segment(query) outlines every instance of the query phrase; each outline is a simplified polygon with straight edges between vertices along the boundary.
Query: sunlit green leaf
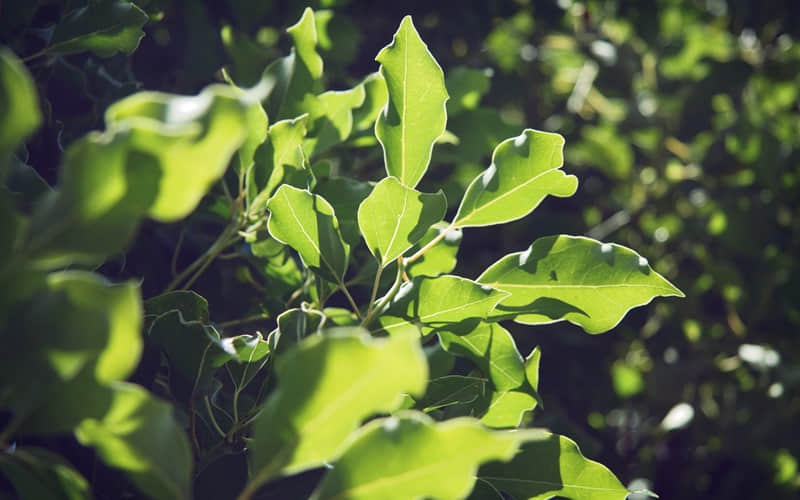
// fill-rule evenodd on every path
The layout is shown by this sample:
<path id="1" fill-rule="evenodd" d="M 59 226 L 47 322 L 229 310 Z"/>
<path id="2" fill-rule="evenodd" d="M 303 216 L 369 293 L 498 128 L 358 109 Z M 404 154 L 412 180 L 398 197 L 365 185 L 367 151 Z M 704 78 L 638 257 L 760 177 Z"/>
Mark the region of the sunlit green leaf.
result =
<path id="1" fill-rule="evenodd" d="M 417 398 L 415 407 L 427 413 L 427 412 L 451 405 L 469 403 L 475 400 L 485 393 L 486 379 L 478 377 L 474 377 L 455 375 L 448 375 L 441 377 L 431 379 L 423 397 Z"/>
<path id="2" fill-rule="evenodd" d="M 347 268 L 349 247 L 342 239 L 337 218 L 331 205 L 321 196 L 287 185 L 282 185 L 266 205 L 270 211 L 268 226 L 271 235 L 276 239 L 294 248 L 300 255 L 306 265 L 320 272 L 333 281 L 341 281 Z"/>
<path id="3" fill-rule="evenodd" d="M 395 336 L 383 339 L 374 339 L 358 328 L 342 328 L 328 331 L 323 335 L 309 337 L 294 350 L 277 359 L 275 367 L 278 385 L 255 424 L 255 438 L 252 446 L 255 483 L 261 483 L 280 473 L 289 474 L 317 466 L 336 457 L 350 434 L 364 418 L 376 412 L 388 412 L 396 409 L 403 400 L 403 393 L 418 395 L 423 392 L 427 381 L 427 364 L 418 340 L 411 336 Z"/>
<path id="4" fill-rule="evenodd" d="M 498 428 L 513 428 L 518 427 L 521 423 L 525 412 L 531 411 L 536 406 L 537 402 L 534 397 L 527 393 L 515 390 L 510 391 L 496 392 L 493 394 L 486 413 L 480 419 L 483 424 L 489 427 Z"/>
<path id="5" fill-rule="evenodd" d="M 346 177 L 333 177 L 319 181 L 313 191 L 324 198 L 333 206 L 339 222 L 343 239 L 350 245 L 356 245 L 362 238 L 358 227 L 357 212 L 360 204 L 369 195 L 373 188 L 371 184 Z"/>
<path id="6" fill-rule="evenodd" d="M 174 419 L 171 405 L 154 397 L 137 385 L 119 382 L 112 385 L 113 399 L 109 411 L 100 419 L 88 419 L 82 422 L 75 432 L 77 439 L 83 444 L 94 448 L 103 462 L 126 472 L 136 486 L 148 495 L 159 500 L 190 499 L 192 459 L 188 441 L 181 426 Z"/>
<path id="7" fill-rule="evenodd" d="M 526 324 L 545 324 L 565 320 L 580 326 L 588 333 L 602 333 L 616 326 L 631 308 L 649 303 L 656 296 L 684 296 L 681 292 L 650 267 L 646 259 L 631 250 L 616 244 L 602 243 L 588 238 L 561 235 L 539 238 L 525 251 L 507 255 L 488 268 L 476 281 L 510 293 L 499 305 L 494 314 Z"/>
<path id="8" fill-rule="evenodd" d="M 526 431 L 524 435 L 527 442 L 523 443 L 514 458 L 507 462 L 493 462 L 482 466 L 478 472 L 478 477 L 496 488 L 520 500 L 545 500 L 558 496 L 578 500 L 624 500 L 629 492 L 606 467 L 583 456 L 574 442 L 565 437 L 541 431 Z"/>
<path id="9" fill-rule="evenodd" d="M 303 155 L 300 148 L 307 133 L 308 115 L 304 114 L 292 120 L 283 120 L 270 126 L 266 140 L 259 146 L 255 152 L 253 168 L 248 172 L 248 200 L 252 210 L 258 212 L 272 195 L 274 190 L 288 177 L 292 176 L 291 171 L 299 172 L 303 170 Z"/>
<path id="10" fill-rule="evenodd" d="M 512 457 L 517 447 L 516 439 L 510 434 L 489 431 L 473 419 L 465 418 L 434 424 L 428 417 L 416 412 L 404 412 L 395 417 L 373 421 L 363 428 L 331 470 L 327 473 L 311 498 L 315 500 L 335 499 L 348 500 L 366 499 L 403 500 L 421 498 L 435 498 L 441 500 L 454 500 L 464 498 L 472 489 L 476 479 L 475 472 L 480 464 L 489 460 L 506 460 Z"/>
<path id="11" fill-rule="evenodd" d="M 377 118 L 382 108 L 386 105 L 388 98 L 388 92 L 384 78 L 378 71 L 365 77 L 361 84 L 364 88 L 365 92 L 365 98 L 363 104 L 353 112 L 354 124 L 355 130 L 360 131 L 371 129 L 374 125 Z"/>
<path id="12" fill-rule="evenodd" d="M 405 186 L 396 177 L 387 177 L 375 186 L 371 193 L 359 206 L 358 215 L 359 227 L 369 249 L 379 261 L 382 267 L 395 260 L 422 238 L 430 227 L 444 217 L 447 205 L 445 197 L 441 191 L 435 194 L 422 193 Z"/>
<path id="13" fill-rule="evenodd" d="M 418 259 L 407 265 L 406 271 L 409 276 L 429 276 L 433 277 L 451 272 L 457 264 L 457 255 L 463 233 L 461 229 L 448 229 L 449 224 L 445 222 L 439 222 L 430 227 L 425 234 L 406 254 L 413 254 L 418 251 L 426 244 L 446 231 L 446 235 L 439 242 L 429 249 Z"/>
<path id="14" fill-rule="evenodd" d="M 491 166 L 473 180 L 465 193 L 453 223 L 458 227 L 484 226 L 509 222 L 525 216 L 538 206 L 547 195 L 563 197 L 570 196 L 577 190 L 577 178 L 562 171 L 564 138 L 559 135 L 527 129 L 520 136 L 503 141 L 494 151 Z"/>
<path id="15" fill-rule="evenodd" d="M 362 84 L 351 89 L 342 91 L 330 91 L 320 94 L 309 109 L 313 126 L 310 136 L 304 143 L 304 149 L 308 156 L 321 153 L 333 146 L 342 142 L 349 137 L 353 129 L 353 110 L 361 106 L 365 98 L 365 92 Z"/>
<path id="16" fill-rule="evenodd" d="M 287 87 L 283 104 L 275 115 L 279 119 L 292 118 L 301 115 L 315 99 L 313 94 L 315 82 L 321 77 L 323 69 L 323 62 L 316 50 L 317 42 L 317 37 L 314 14 L 310 8 L 306 8 L 301 18 L 297 23 L 286 30 L 293 42 L 294 46 L 291 57 L 293 57 L 291 78 Z"/>
<path id="17" fill-rule="evenodd" d="M 0 182 L 5 181 L 5 174 L 8 164 L 8 158 L 26 137 L 32 133 L 39 125 L 41 117 L 37 94 L 32 80 L 22 63 L 6 48 L 0 47 L 0 118 L 0 172 Z"/>
<path id="18" fill-rule="evenodd" d="M 69 12 L 55 27 L 46 52 L 65 54 L 87 51 L 91 51 L 102 57 L 110 57 L 119 51 L 129 54 L 135 50 L 144 34 L 141 28 L 149 19 L 146 13 L 133 3 L 120 0 L 111 0 L 107 1 L 91 1 L 85 6 Z"/>
<path id="19" fill-rule="evenodd" d="M 394 36 L 392 43 L 381 50 L 375 60 L 381 64 L 380 71 L 386 82 L 388 93 L 388 102 L 378 117 L 375 130 L 378 139 L 383 147 L 387 174 L 398 178 L 405 186 L 414 187 L 424 175 L 430 161 L 433 144 L 445 130 L 446 120 L 445 104 L 448 98 L 442 70 L 416 31 L 410 16 L 406 16 Z"/>

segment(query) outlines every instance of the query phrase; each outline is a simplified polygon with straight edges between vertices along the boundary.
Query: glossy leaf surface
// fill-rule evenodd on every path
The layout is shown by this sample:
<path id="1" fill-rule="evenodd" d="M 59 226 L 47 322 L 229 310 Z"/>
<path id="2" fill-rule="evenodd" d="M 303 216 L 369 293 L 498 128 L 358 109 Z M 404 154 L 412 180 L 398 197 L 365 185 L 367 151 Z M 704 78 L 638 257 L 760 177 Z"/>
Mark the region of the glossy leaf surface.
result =
<path id="1" fill-rule="evenodd" d="M 467 189 L 454 220 L 454 225 L 458 227 L 485 226 L 509 222 L 525 216 L 538 206 L 547 195 L 566 197 L 575 193 L 578 184 L 577 177 L 562 172 L 564 139 L 561 135 L 526 129 L 520 136 L 503 141 L 494 151 L 491 166 L 473 180 Z"/>
<path id="2" fill-rule="evenodd" d="M 370 194 L 359 206 L 358 215 L 359 228 L 370 250 L 383 267 L 396 259 L 423 237 L 429 228 L 444 217 L 447 205 L 445 196 L 441 191 L 435 194 L 422 193 L 403 185 L 394 177 L 387 177 L 376 185 Z"/>
<path id="3" fill-rule="evenodd" d="M 403 500 L 423 498 L 435 498 L 441 500 L 454 500 L 464 498 L 475 484 L 475 471 L 480 464 L 489 460 L 507 460 L 513 455 L 517 447 L 516 439 L 511 435 L 489 431 L 472 419 L 455 419 L 441 423 L 433 423 L 428 417 L 416 412 L 404 412 L 395 417 L 375 421 L 365 426 L 338 461 L 335 468 L 328 472 L 319 487 L 312 496 L 313 500 L 337 499 L 364 500 L 379 498 L 390 500 Z"/>
<path id="4" fill-rule="evenodd" d="M 342 239 L 337 218 L 331 205 L 321 196 L 284 184 L 266 204 L 270 212 L 268 227 L 271 235 L 276 239 L 294 248 L 300 255 L 306 265 L 320 272 L 332 281 L 339 281 L 343 278 L 348 262 L 349 247 Z"/>
<path id="5" fill-rule="evenodd" d="M 509 292 L 511 295 L 502 301 L 495 313 L 525 324 L 544 324 L 565 320 L 580 326 L 589 333 L 602 333 L 616 326 L 630 308 L 649 303 L 656 296 L 684 296 L 681 292 L 651 268 L 646 259 L 631 250 L 616 244 L 602 243 L 588 238 L 561 235 L 541 238 L 535 241 L 528 250 L 507 255 L 491 266 L 478 278 L 478 282 Z"/>
<path id="6" fill-rule="evenodd" d="M 448 98 L 442 70 L 418 34 L 410 17 L 406 15 L 394 36 L 392 43 L 383 49 L 375 59 L 381 64 L 380 71 L 385 80 L 388 91 L 388 102 L 377 119 L 375 133 L 383 148 L 387 174 L 398 178 L 405 186 L 415 187 L 428 168 L 434 143 L 445 130 L 446 120 L 445 104 Z"/>

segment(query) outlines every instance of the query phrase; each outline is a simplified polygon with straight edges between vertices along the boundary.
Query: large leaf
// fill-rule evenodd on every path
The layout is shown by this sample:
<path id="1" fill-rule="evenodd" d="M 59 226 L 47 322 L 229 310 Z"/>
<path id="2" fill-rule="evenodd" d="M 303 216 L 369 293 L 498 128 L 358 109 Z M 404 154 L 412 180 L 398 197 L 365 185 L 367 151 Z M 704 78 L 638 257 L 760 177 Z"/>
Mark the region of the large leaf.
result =
<path id="1" fill-rule="evenodd" d="M 580 326 L 589 333 L 601 333 L 609 330 L 619 323 L 628 310 L 648 303 L 656 296 L 684 296 L 681 292 L 649 266 L 647 260 L 631 250 L 616 244 L 602 243 L 588 238 L 561 235 L 541 238 L 535 241 L 528 250 L 507 255 L 488 268 L 476 281 L 510 293 L 496 308 L 497 318 L 509 317 L 522 324 L 545 324 L 565 320 Z"/>
<path id="2" fill-rule="evenodd" d="M 504 391 L 519 388 L 525 381 L 525 369 L 522 357 L 517 349 L 512 336 L 507 330 L 498 324 L 482 322 L 474 329 L 464 334 L 458 334 L 446 331 L 439 332 L 442 346 L 451 353 L 469 358 L 489 377 L 497 391 Z"/>
<path id="3" fill-rule="evenodd" d="M 337 218 L 331 205 L 321 196 L 287 185 L 282 185 L 266 205 L 270 211 L 268 226 L 270 234 L 276 239 L 290 246 L 297 251 L 307 266 L 316 270 L 332 281 L 340 282 L 345 274 L 348 261 L 349 247 L 342 239 Z"/>
<path id="4" fill-rule="evenodd" d="M 125 471 L 136 486 L 148 495 L 159 500 L 190 499 L 192 458 L 188 441 L 182 428 L 173 417 L 171 405 L 152 396 L 145 390 L 137 385 L 118 382 L 111 386 L 113 396 L 110 409 L 101 419 L 85 419 L 74 432 L 81 444 L 95 448 L 100 458 L 107 464 Z"/>
<path id="5" fill-rule="evenodd" d="M 336 458 L 349 435 L 366 417 L 377 412 L 389 412 L 398 408 L 405 394 L 419 395 L 424 391 L 427 380 L 427 362 L 417 339 L 411 336 L 395 336 L 383 339 L 373 339 L 359 328 L 342 328 L 327 331 L 324 335 L 309 337 L 296 349 L 277 359 L 275 369 L 278 380 L 278 387 L 266 404 L 255 425 L 255 438 L 252 446 L 255 484 L 259 484 L 280 473 L 289 474 L 317 466 Z"/>
<path id="6" fill-rule="evenodd" d="M 480 464 L 489 460 L 507 460 L 512 457 L 518 446 L 515 438 L 510 434 L 489 431 L 472 418 L 455 419 L 436 424 L 429 418 L 417 412 L 403 412 L 394 417 L 374 421 L 363 428 L 333 468 L 325 476 L 311 498 L 315 500 L 335 499 L 340 500 L 404 500 L 426 498 L 441 500 L 455 500 L 463 498 L 471 491 L 476 480 L 475 473 Z"/>
<path id="7" fill-rule="evenodd" d="M 359 227 L 369 249 L 379 261 L 382 267 L 395 260 L 422 238 L 430 227 L 444 217 L 447 206 L 446 198 L 441 191 L 435 194 L 422 193 L 403 185 L 396 177 L 387 177 L 376 185 L 369 196 L 359 205 L 358 216 Z"/>
<path id="8" fill-rule="evenodd" d="M 42 448 L 30 447 L 18 447 L 18 448 L 0 453 L 0 470 L 13 486 L 19 498 L 36 498 L 56 500 L 89 500 L 93 498 L 89 485 L 85 478 L 60 456 Z"/>
<path id="9" fill-rule="evenodd" d="M 416 31 L 410 16 L 405 16 L 394 36 L 392 43 L 380 51 L 376 58 L 388 89 L 388 101 L 376 122 L 375 133 L 383 148 L 387 174 L 398 178 L 406 186 L 415 187 L 428 168 L 434 143 L 444 132 L 446 124 L 445 106 L 448 96 L 445 86 L 443 72 Z"/>
<path id="10" fill-rule="evenodd" d="M 0 46 L 0 185 L 4 180 L 5 174 L 8 163 L 8 158 L 26 137 L 32 133 L 39 125 L 41 117 L 37 94 L 32 80 L 22 63 L 6 48 Z"/>
<path id="11" fill-rule="evenodd" d="M 436 278 L 418 277 L 402 285 L 386 314 L 390 317 L 402 318 L 403 320 L 433 328 L 446 327 L 453 328 L 466 323 L 476 323 L 487 316 L 502 299 L 506 297 L 507 293 L 458 276 L 444 275 Z"/>
<path id="12" fill-rule="evenodd" d="M 131 2 L 120 0 L 91 1 L 84 7 L 78 8 L 70 12 L 55 27 L 47 51 L 57 53 L 68 54 L 90 50 L 101 57 L 110 57 L 119 51 L 129 54 L 135 50 L 144 34 L 141 28 L 149 19 L 146 13 Z"/>
<path id="13" fill-rule="evenodd" d="M 503 141 L 495 149 L 490 167 L 473 180 L 465 193 L 453 223 L 458 227 L 485 226 L 509 222 L 525 216 L 538 206 L 547 195 L 566 197 L 575 193 L 578 184 L 577 177 L 562 172 L 564 139 L 561 135 L 526 129 L 520 136 Z"/>
<path id="14" fill-rule="evenodd" d="M 542 431 L 526 431 L 524 435 L 527 442 L 523 443 L 511 462 L 492 462 L 481 467 L 477 477 L 489 483 L 495 488 L 508 494 L 519 500 L 546 500 L 556 496 L 579 500 L 624 500 L 629 492 L 606 467 L 583 456 L 574 442 L 565 437 Z"/>

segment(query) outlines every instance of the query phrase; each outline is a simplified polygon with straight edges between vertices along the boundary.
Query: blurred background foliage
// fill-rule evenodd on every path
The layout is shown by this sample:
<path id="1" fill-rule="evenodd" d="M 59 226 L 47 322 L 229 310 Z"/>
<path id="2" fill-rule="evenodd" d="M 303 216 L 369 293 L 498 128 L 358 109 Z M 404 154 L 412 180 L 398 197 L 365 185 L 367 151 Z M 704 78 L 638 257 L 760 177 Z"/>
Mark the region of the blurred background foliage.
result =
<path id="1" fill-rule="evenodd" d="M 402 16 L 409 13 L 444 70 L 450 94 L 448 132 L 434 152 L 433 167 L 421 188 L 432 190 L 444 185 L 451 205 L 455 205 L 469 180 L 487 165 L 495 144 L 529 126 L 566 136 L 566 170 L 581 177 L 579 192 L 571 199 L 549 199 L 530 217 L 503 227 L 465 232 L 457 273 L 475 278 L 497 254 L 523 249 L 538 236 L 559 233 L 581 234 L 634 247 L 688 295 L 686 299 L 664 301 L 632 312 L 611 334 L 592 337 L 567 324 L 536 328 L 513 325 L 513 334 L 524 356 L 537 344 L 542 345 L 542 395 L 545 403 L 534 423 L 574 437 L 589 457 L 602 461 L 633 488 L 648 487 L 667 499 L 795 498 L 799 491 L 800 417 L 800 109 L 800 5 L 793 0 L 505 1 L 475 2 L 452 10 L 426 0 L 394 3 L 320 0 L 309 2 L 316 11 L 328 88 L 349 88 L 378 68 L 372 57 L 388 42 Z M 15 169 L 12 178 L 21 191 L 35 194 L 55 183 L 61 148 L 91 129 L 102 128 L 102 113 L 110 103 L 139 89 L 194 93 L 226 72 L 243 85 L 256 82 L 266 64 L 286 53 L 285 27 L 297 21 L 307 1 L 135 0 L 148 17 L 142 42 L 133 54 L 47 50 L 68 12 L 87 3 L 79 0 L 0 1 L 0 41 L 24 59 L 39 88 L 45 124 L 28 143 L 25 159 L 37 170 Z M 130 252 L 103 266 L 102 273 L 116 277 L 164 274 L 203 251 L 223 227 L 225 216 L 210 202 L 181 225 L 145 224 Z M 196 284 L 219 319 L 233 321 L 256 310 L 266 294 L 261 279 L 270 275 L 254 255 L 253 262 L 218 260 Z M 379 151 L 356 149 L 337 168 L 363 172 L 365 180 L 381 167 Z M 145 299 L 164 288 L 165 283 L 143 282 Z M 182 243 L 181 262 L 171 261 L 177 242 Z M 375 144 L 368 131 L 354 145 Z"/>

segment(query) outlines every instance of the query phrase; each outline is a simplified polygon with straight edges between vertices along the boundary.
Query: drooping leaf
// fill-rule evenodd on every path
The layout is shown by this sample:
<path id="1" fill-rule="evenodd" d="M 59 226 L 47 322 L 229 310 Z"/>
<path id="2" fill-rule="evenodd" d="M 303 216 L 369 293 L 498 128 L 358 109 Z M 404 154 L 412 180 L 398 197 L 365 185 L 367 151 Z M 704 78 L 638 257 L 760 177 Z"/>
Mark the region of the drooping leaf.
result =
<path id="1" fill-rule="evenodd" d="M 10 481 L 17 493 L 17 498 L 45 498 L 55 500 L 91 500 L 93 496 L 87 480 L 68 462 L 60 456 L 45 449 L 34 447 L 18 447 L 12 451 L 0 453 L 0 471 Z"/>
<path id="2" fill-rule="evenodd" d="M 365 77 L 361 84 L 365 91 L 365 98 L 363 104 L 353 112 L 354 124 L 354 129 L 358 131 L 363 131 L 373 128 L 376 120 L 383 107 L 386 105 L 388 98 L 388 92 L 384 78 L 378 71 Z"/>
<path id="3" fill-rule="evenodd" d="M 486 379 L 478 377 L 463 376 L 457 375 L 448 375 L 431 379 L 424 395 L 420 398 L 416 398 L 415 408 L 427 413 L 434 410 L 452 405 L 469 403 L 475 400 L 484 394 L 486 386 Z"/>
<path id="4" fill-rule="evenodd" d="M 438 222 L 429 228 L 426 233 L 406 254 L 413 254 L 435 238 L 439 237 L 441 233 L 446 231 L 444 238 L 424 253 L 421 257 L 407 265 L 406 272 L 410 277 L 421 276 L 427 276 L 434 277 L 451 272 L 457 264 L 457 255 L 463 234 L 462 230 L 448 228 L 449 224 L 445 222 Z"/>
<path id="5" fill-rule="evenodd" d="M 306 339 L 295 349 L 276 360 L 275 371 L 279 386 L 267 402 L 262 413 L 254 424 L 253 459 L 255 483 L 262 483 L 280 473 L 290 474 L 314 467 L 336 458 L 348 436 L 365 417 L 377 412 L 389 412 L 395 410 L 403 400 L 403 394 L 419 395 L 423 392 L 427 381 L 427 364 L 418 340 L 411 336 L 398 336 L 375 340 L 358 328 L 339 328 Z"/>
<path id="6" fill-rule="evenodd" d="M 110 0 L 106 1 L 91 1 L 85 6 L 69 12 L 55 27 L 46 52 L 65 54 L 87 51 L 91 51 L 102 57 L 109 57 L 120 51 L 130 55 L 137 47 L 144 34 L 141 28 L 149 19 L 146 13 L 131 2 L 119 0 Z"/>
<path id="7" fill-rule="evenodd" d="M 308 115 L 304 114 L 294 119 L 280 121 L 270 126 L 266 140 L 257 148 L 254 154 L 254 165 L 248 174 L 248 201 L 252 211 L 258 211 L 272 195 L 274 190 L 288 177 L 292 176 L 291 171 L 303 171 L 303 155 L 300 148 L 307 133 Z"/>
<path id="8" fill-rule="evenodd" d="M 418 277 L 402 285 L 385 316 L 400 318 L 411 323 L 424 325 L 430 328 L 448 327 L 452 328 L 467 323 L 476 323 L 487 316 L 501 300 L 506 297 L 508 293 L 456 276 L 444 275 L 436 278 Z"/>
<path id="9" fill-rule="evenodd" d="M 463 334 L 458 334 L 447 331 L 438 332 L 443 347 L 451 353 L 469 358 L 489 377 L 497 391 L 506 391 L 518 388 L 525 382 L 525 369 L 522 357 L 517 349 L 512 336 L 507 330 L 498 324 L 481 322 L 475 329 Z"/>
<path id="10" fill-rule="evenodd" d="M 358 227 L 357 210 L 362 201 L 369 195 L 373 188 L 369 183 L 355 180 L 347 177 L 332 177 L 318 182 L 314 190 L 315 193 L 320 195 L 332 205 L 339 221 L 341 232 L 344 240 L 350 245 L 355 245 L 360 241 L 361 235 Z"/>
<path id="11" fill-rule="evenodd" d="M 508 462 L 493 462 L 483 465 L 478 472 L 477 476 L 497 489 L 521 500 L 545 500 L 558 496 L 578 500 L 624 500 L 629 492 L 606 467 L 583 456 L 574 442 L 565 437 L 543 431 L 525 431 L 525 440 L 516 455 Z"/>
<path id="12" fill-rule="evenodd" d="M 629 309 L 648 303 L 657 296 L 684 296 L 681 292 L 649 266 L 647 260 L 631 250 L 619 245 L 599 242 L 588 238 L 561 235 L 539 238 L 525 251 L 507 255 L 488 268 L 476 281 L 510 293 L 498 306 L 494 314 L 525 324 L 545 324 L 565 320 L 580 326 L 588 333 L 603 333 L 617 325 Z"/>
<path id="13" fill-rule="evenodd" d="M 447 206 L 446 199 L 441 191 L 435 194 L 422 193 L 403 185 L 396 177 L 387 177 L 376 185 L 369 196 L 359 205 L 358 216 L 359 228 L 370 250 L 383 267 L 396 259 L 423 237 L 429 228 L 444 217 Z"/>
<path id="14" fill-rule="evenodd" d="M 0 184 L 4 181 L 9 158 L 22 141 L 36 129 L 41 121 L 41 114 L 35 87 L 31 78 L 24 66 L 11 51 L 5 48 L 0 48 L 0 118 L 0 173 Z"/>
<path id="15" fill-rule="evenodd" d="M 410 16 L 405 16 L 394 36 L 392 43 L 380 51 L 375 60 L 381 64 L 380 69 L 388 90 L 388 101 L 376 121 L 375 133 L 383 148 L 387 174 L 396 177 L 406 186 L 415 187 L 428 168 L 434 143 L 445 130 L 446 122 L 445 104 L 448 98 L 442 70 L 415 29 Z"/>
<path id="16" fill-rule="evenodd" d="M 365 98 L 365 93 L 363 85 L 358 85 L 354 88 L 342 91 L 329 91 L 318 95 L 309 111 L 313 125 L 310 136 L 304 143 L 304 150 L 309 157 L 322 153 L 331 147 L 344 141 L 349 137 L 353 129 L 353 110 L 361 106 Z"/>
<path id="17" fill-rule="evenodd" d="M 287 185 L 282 185 L 266 205 L 270 211 L 268 226 L 270 234 L 277 240 L 289 245 L 298 252 L 305 265 L 316 270 L 328 279 L 335 282 L 341 281 L 345 273 L 348 262 L 349 247 L 342 239 L 337 218 L 331 205 L 321 196 Z"/>
<path id="18" fill-rule="evenodd" d="M 526 129 L 520 136 L 503 141 L 494 151 L 491 166 L 473 180 L 467 189 L 454 220 L 454 226 L 459 227 L 485 226 L 509 222 L 525 216 L 538 206 L 547 195 L 565 197 L 573 195 L 577 188 L 577 177 L 562 172 L 564 139 L 561 135 Z"/>
<path id="19" fill-rule="evenodd" d="M 154 397 L 138 385 L 118 382 L 112 385 L 113 397 L 110 409 L 101 419 L 86 419 L 76 429 L 75 434 L 79 442 L 96 450 L 101 460 L 111 466 L 125 471 L 135 485 L 146 494 L 158 500 L 191 499 L 192 457 L 188 441 L 182 427 L 174 419 L 171 405 Z"/>
<path id="20" fill-rule="evenodd" d="M 468 418 L 455 419 L 440 423 L 433 423 L 430 418 L 417 412 L 403 412 L 394 417 L 373 421 L 362 429 L 333 468 L 325 476 L 311 498 L 317 500 L 337 499 L 346 500 L 364 500 L 380 498 L 386 500 L 404 500 L 422 498 L 435 498 L 439 500 L 457 500 L 465 497 L 473 487 L 476 479 L 475 472 L 480 464 L 489 460 L 509 460 L 517 449 L 516 439 L 511 434 L 488 431 L 475 420 Z"/>
<path id="21" fill-rule="evenodd" d="M 496 428 L 517 428 L 521 423 L 525 412 L 533 410 L 537 403 L 536 399 L 530 394 L 516 390 L 498 391 L 493 394 L 486 413 L 480 419 L 483 424 L 489 427 Z"/>

